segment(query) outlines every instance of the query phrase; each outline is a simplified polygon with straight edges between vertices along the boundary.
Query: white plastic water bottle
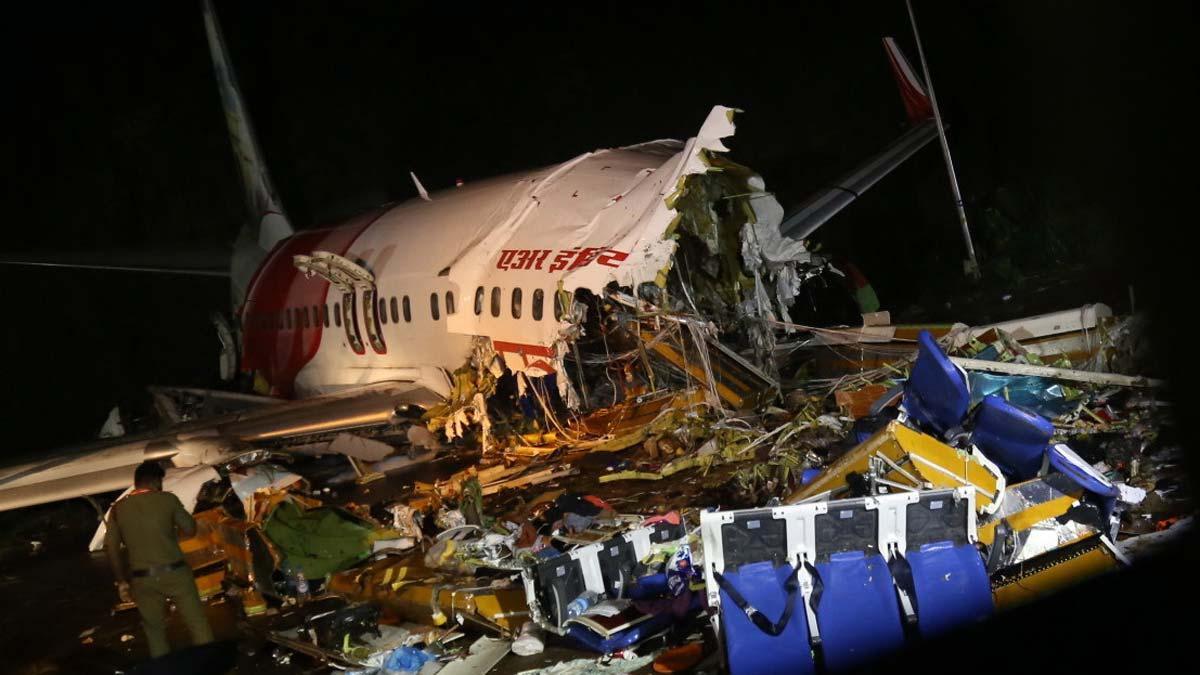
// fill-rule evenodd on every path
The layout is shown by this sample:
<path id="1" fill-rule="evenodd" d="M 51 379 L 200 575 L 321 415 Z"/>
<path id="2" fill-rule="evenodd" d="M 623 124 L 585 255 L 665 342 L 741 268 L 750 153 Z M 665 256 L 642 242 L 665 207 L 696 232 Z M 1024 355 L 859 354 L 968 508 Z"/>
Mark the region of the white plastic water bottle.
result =
<path id="1" fill-rule="evenodd" d="M 299 604 L 303 604 L 307 599 L 309 591 L 309 584 L 302 570 L 297 569 L 296 574 L 296 587 Z"/>
<path id="2" fill-rule="evenodd" d="M 601 597 L 599 593 L 592 591 L 586 591 L 568 604 L 567 611 L 568 618 L 574 618 L 584 613 L 587 609 L 596 604 Z"/>

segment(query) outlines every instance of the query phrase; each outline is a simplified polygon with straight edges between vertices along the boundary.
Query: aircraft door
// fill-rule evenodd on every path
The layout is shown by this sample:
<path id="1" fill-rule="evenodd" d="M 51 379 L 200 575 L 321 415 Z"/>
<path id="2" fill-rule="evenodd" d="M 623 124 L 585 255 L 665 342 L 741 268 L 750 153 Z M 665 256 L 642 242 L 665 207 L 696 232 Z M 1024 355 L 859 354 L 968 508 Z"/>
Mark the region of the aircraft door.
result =
<path id="1" fill-rule="evenodd" d="M 360 354 L 365 353 L 365 349 L 361 338 L 357 320 L 356 301 L 357 293 L 353 290 L 344 292 L 342 298 L 343 324 L 346 334 L 346 340 L 355 353 Z"/>

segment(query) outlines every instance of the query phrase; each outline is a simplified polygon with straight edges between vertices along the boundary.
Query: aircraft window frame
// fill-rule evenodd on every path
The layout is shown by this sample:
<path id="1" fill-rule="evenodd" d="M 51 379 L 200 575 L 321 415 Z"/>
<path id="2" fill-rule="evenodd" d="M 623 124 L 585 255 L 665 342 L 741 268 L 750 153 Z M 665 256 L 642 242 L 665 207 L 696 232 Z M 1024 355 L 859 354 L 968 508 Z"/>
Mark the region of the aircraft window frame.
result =
<path id="1" fill-rule="evenodd" d="M 453 291 L 449 290 L 445 292 L 445 297 L 444 306 L 446 315 L 449 316 L 456 313 L 455 299 Z"/>
<path id="2" fill-rule="evenodd" d="M 339 302 L 335 302 L 334 305 L 333 312 L 335 327 L 340 328 L 343 322 L 342 319 L 341 305 Z"/>
<path id="3" fill-rule="evenodd" d="M 411 310 L 411 304 L 409 296 L 405 295 L 402 302 L 403 308 L 403 315 L 405 323 L 411 323 L 412 319 Z"/>
<path id="4" fill-rule="evenodd" d="M 284 309 L 286 330 L 292 330 L 292 313 L 290 309 Z"/>
<path id="5" fill-rule="evenodd" d="M 398 324 L 400 318 L 398 306 L 398 301 L 396 296 L 392 296 L 390 299 L 389 305 L 391 320 L 392 324 Z"/>
<path id="6" fill-rule="evenodd" d="M 519 286 L 513 288 L 511 294 L 510 310 L 512 318 L 520 320 L 522 312 L 523 290 Z"/>
<path id="7" fill-rule="evenodd" d="M 301 308 L 302 324 L 304 329 L 309 329 L 311 326 L 309 308 L 306 304 L 305 306 Z"/>
<path id="8" fill-rule="evenodd" d="M 379 297 L 378 302 L 378 310 L 377 314 L 381 325 L 386 325 L 388 322 L 386 298 Z"/>
<path id="9" fill-rule="evenodd" d="M 438 321 L 440 319 L 439 304 L 439 298 L 437 292 L 430 293 L 430 304 L 431 316 L 434 321 Z"/>
<path id="10" fill-rule="evenodd" d="M 484 286 L 478 286 L 475 295 L 474 311 L 476 316 L 480 316 L 483 312 L 484 302 L 486 291 Z"/>
<path id="11" fill-rule="evenodd" d="M 320 304 L 320 314 L 322 319 L 323 327 L 328 328 L 330 324 L 329 308 L 327 304 Z"/>
<path id="12" fill-rule="evenodd" d="M 538 288 L 533 291 L 532 299 L 531 316 L 534 321 L 542 321 L 544 313 L 543 311 L 544 297 L 545 293 L 543 289 Z"/>
<path id="13" fill-rule="evenodd" d="M 502 299 L 501 301 L 502 289 L 497 286 L 492 288 L 491 292 L 490 307 L 491 316 L 494 318 L 498 318 L 501 313 L 501 309 Z"/>

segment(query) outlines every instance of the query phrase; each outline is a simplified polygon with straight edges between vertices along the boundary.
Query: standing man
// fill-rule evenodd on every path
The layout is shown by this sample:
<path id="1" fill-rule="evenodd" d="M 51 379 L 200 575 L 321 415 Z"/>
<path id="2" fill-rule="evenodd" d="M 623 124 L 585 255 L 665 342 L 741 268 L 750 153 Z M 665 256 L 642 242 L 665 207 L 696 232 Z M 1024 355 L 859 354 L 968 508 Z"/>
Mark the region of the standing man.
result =
<path id="1" fill-rule="evenodd" d="M 205 615 L 191 571 L 179 546 L 177 530 L 185 536 L 192 536 L 196 529 L 195 521 L 174 494 L 162 491 L 163 467 L 149 460 L 136 468 L 134 490 L 116 502 L 110 510 L 106 528 L 105 547 L 117 581 L 118 593 L 123 602 L 134 601 L 140 613 L 151 657 L 156 658 L 171 651 L 166 634 L 166 599 L 173 600 L 196 645 L 213 641 L 211 628 Z M 121 555 L 122 543 L 128 554 L 128 565 Z"/>

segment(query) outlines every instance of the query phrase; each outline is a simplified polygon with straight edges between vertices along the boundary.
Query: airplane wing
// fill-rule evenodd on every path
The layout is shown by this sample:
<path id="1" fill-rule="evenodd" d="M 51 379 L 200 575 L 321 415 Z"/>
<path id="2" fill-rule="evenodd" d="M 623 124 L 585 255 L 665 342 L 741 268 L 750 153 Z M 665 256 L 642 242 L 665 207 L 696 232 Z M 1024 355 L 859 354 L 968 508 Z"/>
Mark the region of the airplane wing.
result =
<path id="1" fill-rule="evenodd" d="M 442 401 L 441 396 L 413 383 L 387 382 L 300 401 L 287 401 L 177 424 L 161 431 L 112 439 L 56 453 L 27 463 L 0 469 L 0 511 L 124 489 L 131 485 L 135 468 L 145 460 L 169 460 L 175 467 L 184 468 L 218 464 L 252 448 L 297 442 L 343 431 L 362 430 L 390 425 L 404 407 L 428 408 Z"/>
<path id="2" fill-rule="evenodd" d="M 111 249 L 107 250 L 66 252 L 58 251 L 14 251 L 0 252 L 0 265 L 48 268 L 63 268 L 134 272 L 227 278 L 230 274 L 230 252 L 227 247 L 216 247 L 204 248 L 191 247 L 178 251 L 139 249 Z"/>
<path id="3" fill-rule="evenodd" d="M 799 240 L 809 237 L 821 226 L 930 142 L 938 136 L 933 121 L 927 121 L 907 131 L 880 153 L 872 157 L 827 187 L 817 192 L 795 211 L 784 219 L 780 226 L 781 233 L 785 236 Z"/>
<path id="4" fill-rule="evenodd" d="M 795 211 L 787 216 L 780 225 L 780 231 L 785 236 L 798 241 L 807 238 L 826 222 L 938 136 L 932 117 L 932 107 L 926 88 L 892 38 L 883 38 L 884 48 L 904 106 L 912 127 L 881 152 L 871 157 L 827 187 L 817 192 Z"/>

